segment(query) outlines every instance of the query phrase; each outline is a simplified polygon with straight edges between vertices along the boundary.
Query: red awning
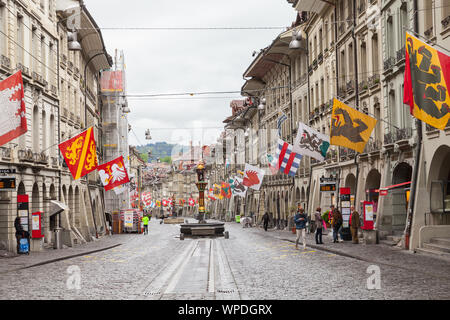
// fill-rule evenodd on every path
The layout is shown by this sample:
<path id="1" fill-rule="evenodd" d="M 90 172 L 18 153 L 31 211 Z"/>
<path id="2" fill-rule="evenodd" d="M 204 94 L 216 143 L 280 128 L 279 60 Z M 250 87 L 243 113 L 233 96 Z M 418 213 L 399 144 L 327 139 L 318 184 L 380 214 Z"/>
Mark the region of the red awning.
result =
<path id="1" fill-rule="evenodd" d="M 385 187 L 379 189 L 383 189 L 386 190 L 395 188 L 408 185 L 412 182 L 410 181 L 408 182 L 406 182 L 398 184 Z"/>
<path id="2" fill-rule="evenodd" d="M 406 182 L 398 184 L 385 187 L 378 189 L 375 190 L 376 193 L 380 193 L 381 196 L 387 195 L 388 190 L 391 189 L 408 185 L 412 182 L 410 181 L 408 182 Z"/>

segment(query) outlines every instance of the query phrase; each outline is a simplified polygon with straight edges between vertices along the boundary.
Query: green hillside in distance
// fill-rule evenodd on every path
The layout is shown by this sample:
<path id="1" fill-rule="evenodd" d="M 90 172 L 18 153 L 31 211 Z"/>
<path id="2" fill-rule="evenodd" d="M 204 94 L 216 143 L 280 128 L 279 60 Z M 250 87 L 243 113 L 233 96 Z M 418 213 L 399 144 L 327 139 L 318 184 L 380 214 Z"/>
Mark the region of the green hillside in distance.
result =
<path id="1" fill-rule="evenodd" d="M 150 150 L 152 154 L 151 157 L 151 161 L 156 161 L 158 157 L 162 162 L 163 158 L 167 163 L 172 154 L 172 149 L 178 145 L 174 144 L 169 144 L 166 142 L 155 142 L 157 143 L 152 143 L 142 146 L 138 146 L 136 147 L 139 152 L 144 160 L 148 163 L 148 153 Z M 181 146 L 183 151 L 189 151 L 189 146 Z"/>

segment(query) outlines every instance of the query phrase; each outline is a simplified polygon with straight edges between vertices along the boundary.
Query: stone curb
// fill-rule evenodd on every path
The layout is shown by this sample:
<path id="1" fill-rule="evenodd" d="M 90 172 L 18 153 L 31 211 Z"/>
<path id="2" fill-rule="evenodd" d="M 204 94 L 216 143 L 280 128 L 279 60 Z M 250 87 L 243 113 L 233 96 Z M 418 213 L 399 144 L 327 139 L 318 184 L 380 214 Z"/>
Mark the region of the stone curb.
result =
<path id="1" fill-rule="evenodd" d="M 94 253 L 111 249 L 119 246 L 123 244 L 119 243 L 111 246 L 98 249 L 75 254 L 57 258 L 53 259 L 47 260 L 27 266 L 22 267 L 14 269 L 1 272 L 0 273 L 1 274 L 5 274 L 11 272 L 17 271 L 34 267 L 52 263 L 64 260 L 70 259 L 76 257 Z"/>
<path id="2" fill-rule="evenodd" d="M 343 256 L 370 263 L 384 265 L 405 270 L 418 272 L 419 270 L 406 267 L 397 264 L 393 264 L 375 260 L 372 260 L 361 256 L 340 251 L 341 250 L 332 249 L 313 244 L 307 243 L 307 246 L 318 250 L 323 251 L 329 252 L 338 255 Z M 438 275 L 426 272 L 427 271 L 420 271 L 424 274 L 434 278 L 439 278 L 450 279 L 450 277 L 445 275 Z M 295 240 L 288 239 L 284 238 L 276 237 L 277 239 L 290 242 L 295 243 Z"/>

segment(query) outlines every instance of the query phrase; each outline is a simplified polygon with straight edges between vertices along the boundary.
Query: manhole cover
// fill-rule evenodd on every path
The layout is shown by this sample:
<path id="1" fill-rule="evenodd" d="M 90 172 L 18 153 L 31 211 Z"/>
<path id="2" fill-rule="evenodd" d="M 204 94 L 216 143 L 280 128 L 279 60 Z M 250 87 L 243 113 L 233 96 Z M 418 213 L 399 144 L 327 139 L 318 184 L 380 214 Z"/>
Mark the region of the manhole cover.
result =
<path id="1" fill-rule="evenodd" d="M 232 293 L 235 291 L 233 289 L 229 290 L 220 290 L 220 289 L 216 291 L 219 293 L 224 293 L 224 294 L 228 293 Z"/>
<path id="2" fill-rule="evenodd" d="M 156 295 L 160 295 L 162 293 L 158 291 L 159 292 L 149 292 L 147 291 L 143 293 L 143 295 L 150 296 Z"/>

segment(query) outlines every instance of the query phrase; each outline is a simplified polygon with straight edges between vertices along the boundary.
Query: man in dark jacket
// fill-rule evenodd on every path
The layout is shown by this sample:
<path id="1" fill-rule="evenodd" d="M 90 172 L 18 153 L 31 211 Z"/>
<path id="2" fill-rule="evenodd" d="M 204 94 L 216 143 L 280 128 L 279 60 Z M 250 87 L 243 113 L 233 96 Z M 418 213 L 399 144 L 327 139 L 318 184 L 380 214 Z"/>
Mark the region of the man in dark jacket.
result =
<path id="1" fill-rule="evenodd" d="M 342 220 L 342 215 L 338 209 L 334 208 L 333 211 L 333 216 L 332 214 L 333 220 L 332 224 L 333 230 L 333 242 L 336 243 L 338 242 L 338 236 L 341 229 L 343 218 Z"/>
<path id="2" fill-rule="evenodd" d="M 263 222 L 264 230 L 267 231 L 269 220 L 269 216 L 267 212 L 263 215 Z"/>
<path id="3" fill-rule="evenodd" d="M 304 212 L 304 210 L 299 204 L 299 208 L 294 218 L 294 222 L 296 225 L 296 240 L 295 245 L 297 250 L 300 237 L 300 235 L 302 236 L 303 248 L 305 251 L 306 249 L 306 228 L 307 216 Z"/>
<path id="4" fill-rule="evenodd" d="M 15 218 L 14 224 L 16 232 L 15 234 L 17 243 L 17 252 L 19 255 L 20 251 L 19 252 L 20 245 L 20 240 L 23 236 L 24 231 L 22 226 L 20 222 L 20 218 L 18 217 Z"/>
<path id="5" fill-rule="evenodd" d="M 316 210 L 315 215 L 315 220 L 316 232 L 315 236 L 316 244 L 323 244 L 322 239 L 322 234 L 323 220 L 321 216 L 321 209 L 319 206 Z"/>

